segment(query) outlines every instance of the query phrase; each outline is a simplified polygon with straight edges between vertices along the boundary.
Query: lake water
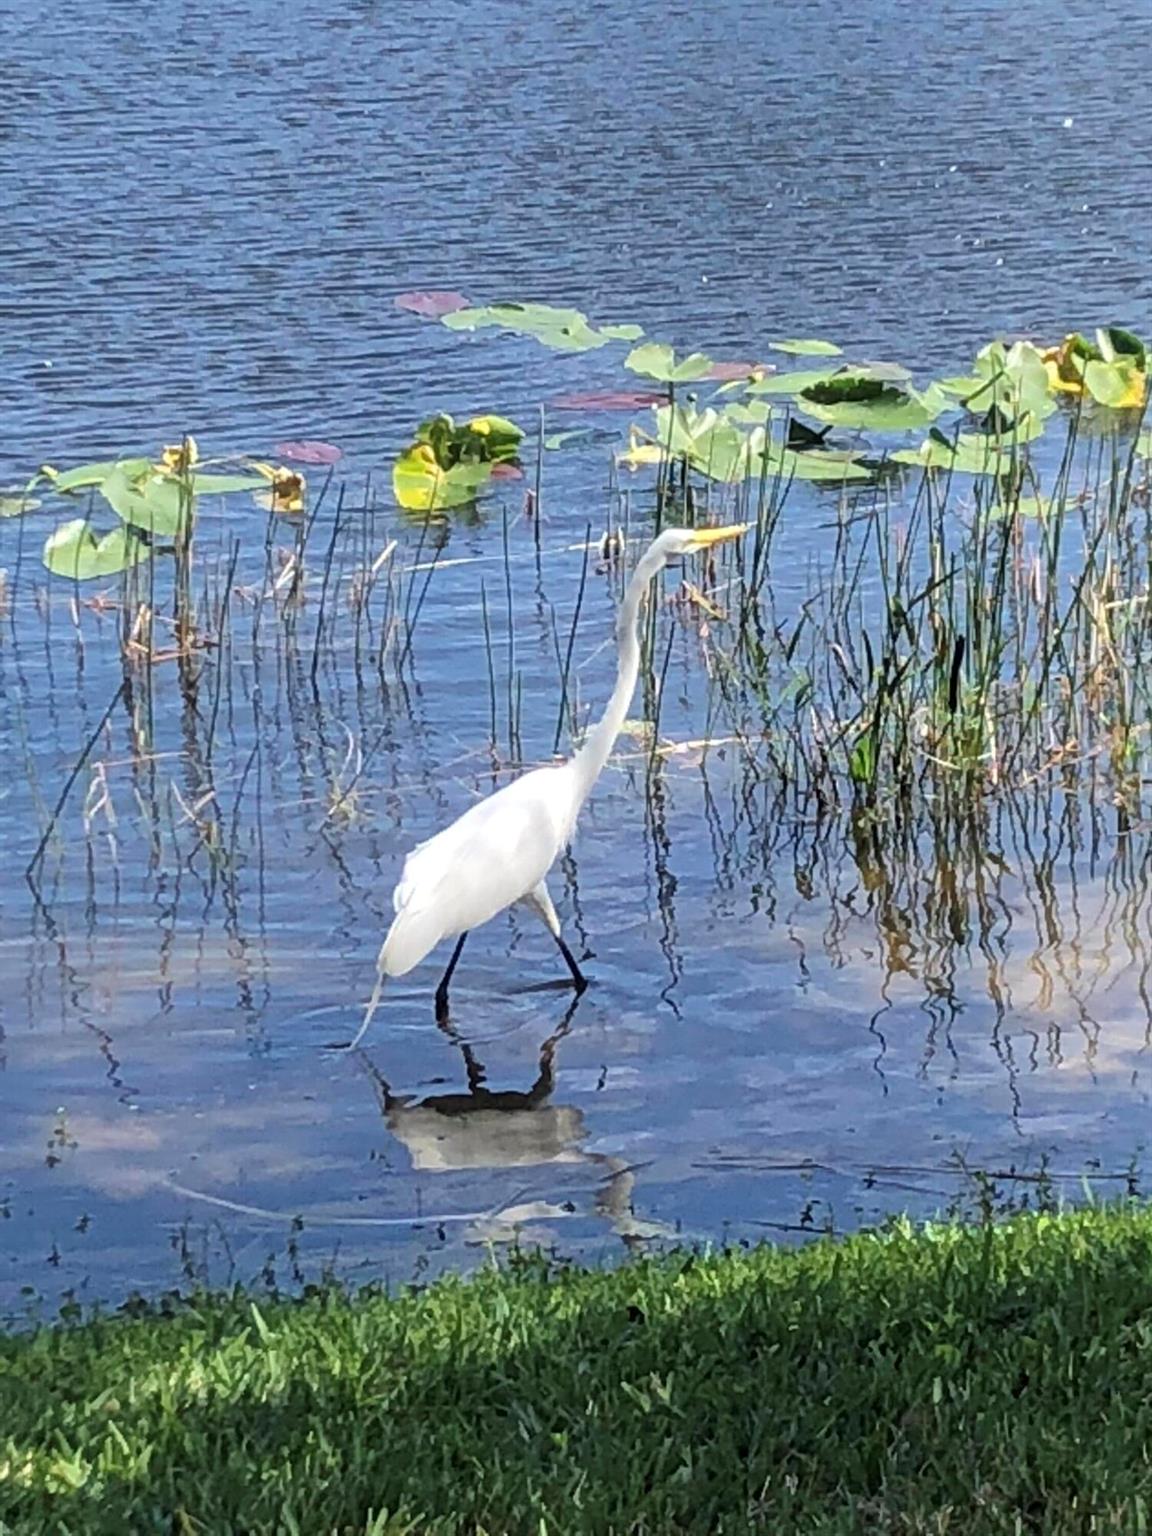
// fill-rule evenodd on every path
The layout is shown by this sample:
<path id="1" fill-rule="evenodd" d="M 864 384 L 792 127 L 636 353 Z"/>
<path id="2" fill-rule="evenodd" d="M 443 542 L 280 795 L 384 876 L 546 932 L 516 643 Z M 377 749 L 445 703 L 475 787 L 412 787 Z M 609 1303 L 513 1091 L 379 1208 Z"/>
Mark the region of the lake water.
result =
<path id="1" fill-rule="evenodd" d="M 854 351 L 952 371 L 998 330 L 1048 335 L 1114 320 L 1149 334 L 1148 199 L 1130 87 L 1143 38 L 1132 6 L 813 4 L 612 7 L 373 3 L 57 5 L 41 18 L 1 0 L 0 167 L 7 249 L 0 275 L 0 486 L 24 483 L 35 466 L 145 451 L 194 431 L 204 451 L 271 454 L 287 438 L 340 445 L 341 530 L 334 483 L 310 535 L 309 602 L 296 622 L 254 596 L 265 583 L 264 516 L 237 500 L 204 512 L 204 604 L 241 587 L 194 690 L 172 662 L 156 664 L 145 716 L 113 701 L 123 678 L 115 612 L 83 607 L 37 561 L 58 507 L 0 524 L 8 603 L 0 629 L 0 1027 L 0 1306 L 12 1315 L 33 1295 L 117 1298 L 199 1277 L 390 1275 L 467 1262 L 516 1231 L 588 1254 L 656 1240 L 744 1238 L 940 1209 L 965 1188 L 960 1164 L 1124 1189 L 1147 1126 L 1150 940 L 1142 853 L 1116 843 L 1107 806 L 1061 807 L 1042 821 L 990 809 L 981 844 L 878 869 L 836 828 L 786 814 L 720 730 L 700 616 L 662 608 L 664 758 L 653 780 L 643 739 L 623 737 L 555 884 L 563 918 L 596 983 L 570 1014 L 564 992 L 524 990 L 558 973 L 548 936 L 510 917 L 470 939 L 454 989 L 454 1040 L 432 1023 L 433 960 L 388 992 L 364 1059 L 324 1051 L 356 1025 L 404 852 L 494 784 L 493 711 L 500 759 L 546 760 L 556 745 L 562 654 L 586 570 L 573 651 L 580 718 L 608 695 L 617 570 L 581 549 L 608 521 L 610 449 L 545 455 L 539 562 L 519 483 L 457 523 L 407 601 L 421 606 L 402 685 L 370 663 L 388 622 L 384 580 L 367 617 L 348 601 L 359 569 L 396 537 L 389 572 L 428 566 L 432 544 L 390 504 L 387 465 L 416 422 L 434 410 L 494 410 L 553 430 L 585 421 L 548 404 L 568 392 L 629 385 L 617 349 L 565 357 L 513 338 L 456 336 L 393 308 L 397 292 L 426 287 L 569 304 L 722 357 L 760 357 L 774 335 L 829 335 Z M 800 603 L 829 502 L 799 487 L 780 524 L 778 597 Z M 21 877 L 83 748 L 93 739 L 32 889 Z M 365 752 L 354 803 L 332 810 Z M 509 694 L 524 723 L 509 750 Z"/>

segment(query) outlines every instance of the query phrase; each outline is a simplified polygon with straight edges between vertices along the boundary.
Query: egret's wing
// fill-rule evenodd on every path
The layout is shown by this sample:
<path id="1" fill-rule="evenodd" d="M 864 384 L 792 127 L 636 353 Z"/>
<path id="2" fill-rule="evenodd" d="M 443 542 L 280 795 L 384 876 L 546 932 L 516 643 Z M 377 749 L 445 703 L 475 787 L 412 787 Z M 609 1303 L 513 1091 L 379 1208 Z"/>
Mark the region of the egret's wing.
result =
<path id="1" fill-rule="evenodd" d="M 563 824 L 567 781 L 561 770 L 548 768 L 532 772 L 470 808 L 456 822 L 410 851 L 392 898 L 396 916 L 381 955 L 387 974 L 400 975 L 419 962 L 440 939 L 477 927 L 520 899 L 540 882 L 559 852 L 558 830 Z"/>

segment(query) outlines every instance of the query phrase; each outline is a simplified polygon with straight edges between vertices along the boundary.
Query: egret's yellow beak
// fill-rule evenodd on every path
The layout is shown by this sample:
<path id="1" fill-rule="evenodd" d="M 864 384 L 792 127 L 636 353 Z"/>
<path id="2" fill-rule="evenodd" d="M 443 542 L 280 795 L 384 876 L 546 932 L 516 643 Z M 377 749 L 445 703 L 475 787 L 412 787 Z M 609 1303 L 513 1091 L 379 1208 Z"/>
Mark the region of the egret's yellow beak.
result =
<path id="1" fill-rule="evenodd" d="M 692 532 L 692 548 L 697 549 L 705 549 L 722 542 L 733 540 L 743 536 L 754 525 L 747 523 L 697 529 Z"/>

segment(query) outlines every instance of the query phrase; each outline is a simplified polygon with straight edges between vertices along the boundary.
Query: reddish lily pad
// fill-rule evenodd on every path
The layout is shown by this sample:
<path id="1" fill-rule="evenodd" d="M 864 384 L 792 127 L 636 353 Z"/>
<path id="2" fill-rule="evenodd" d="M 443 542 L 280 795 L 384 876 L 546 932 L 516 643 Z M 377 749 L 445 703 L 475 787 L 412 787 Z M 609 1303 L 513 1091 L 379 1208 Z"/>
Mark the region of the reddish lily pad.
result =
<path id="1" fill-rule="evenodd" d="M 342 450 L 335 445 L 313 440 L 302 440 L 279 444 L 275 450 L 277 457 L 290 461 L 316 465 L 331 465 L 337 463 L 343 456 Z"/>
<path id="2" fill-rule="evenodd" d="M 426 291 L 409 291 L 396 296 L 394 303 L 395 307 L 403 311 L 413 313 L 425 318 L 438 319 L 443 316 L 469 307 L 469 300 L 457 291 L 428 290 Z"/>
<path id="3" fill-rule="evenodd" d="M 496 462 L 491 465 L 491 479 L 498 480 L 513 480 L 525 478 L 523 470 L 519 465 L 508 462 Z"/>
<path id="4" fill-rule="evenodd" d="M 754 362 L 732 361 L 714 362 L 705 377 L 711 380 L 726 382 L 747 378 L 758 372 L 767 373 L 776 371 L 774 366 Z"/>
<path id="5" fill-rule="evenodd" d="M 564 410 L 601 409 L 612 410 L 633 410 L 667 403 L 668 397 L 666 391 L 628 390 L 619 390 L 565 395 L 552 400 L 552 408 Z"/>

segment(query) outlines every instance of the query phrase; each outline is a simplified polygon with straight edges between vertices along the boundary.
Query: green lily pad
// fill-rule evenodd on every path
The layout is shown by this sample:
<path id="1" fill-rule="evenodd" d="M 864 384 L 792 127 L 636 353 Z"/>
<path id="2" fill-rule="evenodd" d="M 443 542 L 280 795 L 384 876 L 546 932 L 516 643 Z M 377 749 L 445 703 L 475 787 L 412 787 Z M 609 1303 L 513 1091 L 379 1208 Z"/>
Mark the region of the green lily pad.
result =
<path id="1" fill-rule="evenodd" d="M 770 375 L 745 385 L 741 384 L 735 387 L 754 397 L 765 396 L 787 397 L 796 395 L 804 390 L 825 382 L 834 377 L 839 371 L 838 367 L 830 366 Z"/>
<path id="2" fill-rule="evenodd" d="M 99 461 L 82 465 L 63 472 L 58 472 L 48 465 L 42 466 L 36 479 L 47 479 L 56 491 L 66 494 L 101 485 L 108 475 L 119 466 L 134 475 L 147 473 L 152 467 L 151 461 L 145 458 L 135 458 L 117 461 Z"/>
<path id="3" fill-rule="evenodd" d="M 1146 459 L 1152 459 L 1152 427 L 1144 429 L 1138 436 L 1133 449 L 1137 455 Z"/>
<path id="4" fill-rule="evenodd" d="M 725 418 L 734 424 L 740 426 L 766 426 L 771 418 L 773 410 L 771 403 L 764 400 L 754 400 L 747 402 L 737 402 L 727 406 L 724 411 Z"/>
<path id="5" fill-rule="evenodd" d="M 192 489 L 195 494 L 225 494 L 266 488 L 268 484 L 267 478 L 261 475 L 229 474 L 215 474 L 194 472 L 191 478 Z"/>
<path id="6" fill-rule="evenodd" d="M 1083 378 L 1085 389 L 1097 403 L 1115 409 L 1137 409 L 1143 404 L 1147 391 L 1147 376 L 1133 357 L 1119 356 L 1110 361 L 1091 359 L 1084 364 Z"/>
<path id="7" fill-rule="evenodd" d="M 100 492 L 116 514 L 126 523 L 163 537 L 175 537 L 181 530 L 192 507 L 194 499 L 190 486 L 178 477 L 156 473 L 150 463 L 145 473 L 134 472 L 140 461 L 124 461 L 115 465 L 99 484 Z"/>
<path id="8" fill-rule="evenodd" d="M 996 410 L 1017 418 L 1027 413 L 1036 416 L 1050 415 L 1056 408 L 1047 371 L 1042 354 L 1030 342 L 1020 341 L 1007 348 L 999 341 L 988 344 L 978 353 L 972 374 L 940 380 L 938 387 L 946 393 L 958 396 L 966 410 L 978 416 Z"/>
<path id="9" fill-rule="evenodd" d="M 768 474 L 787 480 L 792 479 L 834 484 L 857 483 L 874 479 L 873 471 L 850 454 L 824 451 L 799 451 L 772 443 L 763 454 Z"/>
<path id="10" fill-rule="evenodd" d="M 590 447 L 618 440 L 619 434 L 609 429 L 591 427 L 570 429 L 546 435 L 542 441 L 544 450 L 553 451 Z"/>
<path id="11" fill-rule="evenodd" d="M 641 328 L 629 325 L 607 327 L 600 329 L 591 326 L 585 314 L 579 310 L 533 303 L 502 302 L 486 306 L 461 309 L 441 316 L 439 322 L 451 330 L 470 331 L 490 327 L 501 328 L 531 337 L 555 350 L 576 352 L 597 349 L 614 340 L 634 340 L 644 333 Z"/>
<path id="12" fill-rule="evenodd" d="M 1119 327 L 1111 326 L 1096 329 L 1097 344 L 1102 358 L 1106 363 L 1125 358 L 1132 360 L 1141 371 L 1147 371 L 1148 358 L 1146 345 L 1140 337 L 1131 332 Z"/>
<path id="13" fill-rule="evenodd" d="M 842 356 L 843 349 L 839 346 L 822 339 L 809 338 L 811 339 L 790 339 L 773 341 L 768 344 L 772 349 L 783 353 L 800 356 Z"/>
<path id="14" fill-rule="evenodd" d="M 398 504 L 407 510 L 428 512 L 448 509 L 469 504 L 491 480 L 493 462 L 461 462 L 446 470 L 412 449 L 400 456 L 393 468 L 393 491 Z"/>
<path id="15" fill-rule="evenodd" d="M 78 581 L 112 577 L 149 558 L 151 547 L 125 527 L 116 528 L 98 539 L 86 519 L 73 519 L 59 527 L 46 540 L 42 554 L 42 562 L 51 573 Z"/>
<path id="16" fill-rule="evenodd" d="M 1001 434 L 959 433 L 954 439 L 935 428 L 930 429 L 928 438 L 917 449 L 897 451 L 890 456 L 896 462 L 925 468 L 947 470 L 969 474 L 1001 475 L 1008 472 L 1017 458 L 1020 448 L 1041 435 L 1044 429 L 1043 420 L 1030 415 L 1015 423 L 1011 431 Z"/>
<path id="17" fill-rule="evenodd" d="M 649 342 L 634 348 L 625 360 L 625 366 L 635 373 L 667 383 L 691 382 L 704 378 L 713 365 L 712 360 L 701 353 L 691 353 L 677 362 L 672 347 L 665 343 Z"/>
<path id="18" fill-rule="evenodd" d="M 839 373 L 833 377 L 810 386 L 796 395 L 796 403 L 805 413 L 831 425 L 848 429 L 886 431 L 904 431 L 929 426 L 947 406 L 947 396 L 934 385 L 922 392 L 900 387 L 868 376 Z"/>

